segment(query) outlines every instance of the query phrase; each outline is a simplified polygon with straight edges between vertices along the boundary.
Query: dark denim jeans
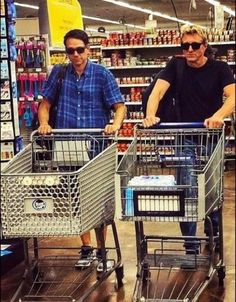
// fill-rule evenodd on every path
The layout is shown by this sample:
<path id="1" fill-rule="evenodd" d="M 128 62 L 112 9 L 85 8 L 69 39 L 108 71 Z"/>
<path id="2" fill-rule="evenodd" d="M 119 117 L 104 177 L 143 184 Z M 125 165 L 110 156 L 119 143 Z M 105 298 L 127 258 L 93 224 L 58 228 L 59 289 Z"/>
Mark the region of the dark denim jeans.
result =
<path id="1" fill-rule="evenodd" d="M 183 147 L 178 150 L 178 155 L 182 158 L 180 162 L 181 166 L 178 171 L 178 178 L 177 182 L 181 185 L 186 185 L 191 186 L 185 190 L 185 197 L 189 202 L 190 206 L 192 198 L 192 203 L 197 197 L 197 176 L 194 172 L 194 167 L 196 167 L 196 157 L 198 150 L 197 144 L 193 140 L 185 139 L 184 142 Z M 183 236 L 196 236 L 197 222 L 180 222 L 180 226 L 181 232 Z M 218 211 L 214 211 L 209 215 L 211 219 L 213 226 L 213 230 L 215 237 L 218 232 L 218 227 L 219 221 L 218 216 Z M 196 241 L 186 239 L 184 245 L 186 249 L 193 250 L 198 250 L 198 244 Z M 205 222 L 204 232 L 209 236 L 209 231 Z M 205 155 L 209 150 L 201 150 L 201 155 Z"/>

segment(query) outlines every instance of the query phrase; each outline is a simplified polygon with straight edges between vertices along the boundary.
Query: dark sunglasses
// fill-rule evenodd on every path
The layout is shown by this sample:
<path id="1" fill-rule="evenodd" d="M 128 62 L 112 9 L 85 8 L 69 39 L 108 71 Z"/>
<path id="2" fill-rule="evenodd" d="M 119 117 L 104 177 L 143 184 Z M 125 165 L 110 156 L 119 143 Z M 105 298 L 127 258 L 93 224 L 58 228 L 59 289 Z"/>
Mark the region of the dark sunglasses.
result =
<path id="1" fill-rule="evenodd" d="M 197 42 L 190 43 L 186 42 L 187 43 L 181 43 L 181 46 L 182 50 L 189 50 L 190 45 L 191 46 L 193 50 L 198 50 L 202 44 L 202 41 L 201 43 Z"/>
<path id="2" fill-rule="evenodd" d="M 74 48 L 68 47 L 70 48 L 66 48 L 66 53 L 70 55 L 74 54 L 75 51 L 79 54 L 85 53 L 84 52 L 86 48 L 87 47 L 78 47 Z"/>

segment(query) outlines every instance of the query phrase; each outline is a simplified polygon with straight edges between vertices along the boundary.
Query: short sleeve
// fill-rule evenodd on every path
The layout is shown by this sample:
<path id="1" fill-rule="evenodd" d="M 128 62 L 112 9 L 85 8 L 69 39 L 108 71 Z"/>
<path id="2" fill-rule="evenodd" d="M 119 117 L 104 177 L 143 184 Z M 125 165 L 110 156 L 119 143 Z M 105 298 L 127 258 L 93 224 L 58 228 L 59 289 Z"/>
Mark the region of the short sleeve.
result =
<path id="1" fill-rule="evenodd" d="M 51 103 L 53 103 L 56 97 L 57 91 L 57 80 L 61 66 L 61 65 L 58 64 L 53 67 L 44 85 L 42 92 L 42 96 L 46 99 Z"/>
<path id="2" fill-rule="evenodd" d="M 164 69 L 160 72 L 159 77 L 159 78 L 168 82 L 171 84 L 173 84 L 175 80 L 175 76 L 176 67 L 175 67 L 177 63 L 176 60 L 178 60 L 174 57 L 172 57 L 170 61 L 169 61 Z"/>
<path id="3" fill-rule="evenodd" d="M 226 87 L 226 86 L 234 83 L 235 82 L 233 74 L 229 66 L 226 62 L 221 62 L 221 66 L 222 65 L 220 69 L 221 78 L 222 88 Z"/>
<path id="4" fill-rule="evenodd" d="M 113 107 L 111 106 L 117 103 L 122 103 L 124 102 L 118 85 L 113 75 L 110 71 L 106 69 L 105 71 L 104 84 L 104 97 L 105 101 L 109 107 Z"/>

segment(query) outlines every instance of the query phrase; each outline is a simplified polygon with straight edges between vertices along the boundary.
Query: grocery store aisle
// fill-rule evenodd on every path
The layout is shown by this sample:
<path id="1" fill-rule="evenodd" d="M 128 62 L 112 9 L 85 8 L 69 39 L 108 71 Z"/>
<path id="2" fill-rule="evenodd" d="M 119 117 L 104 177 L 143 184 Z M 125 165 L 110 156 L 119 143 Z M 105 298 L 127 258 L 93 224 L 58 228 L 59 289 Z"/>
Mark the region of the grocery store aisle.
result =
<path id="1" fill-rule="evenodd" d="M 216 275 L 199 300 L 201 302 L 214 302 L 223 301 L 228 302 L 235 301 L 235 171 L 227 171 L 225 174 L 225 185 L 224 224 L 224 244 L 226 271 L 226 276 L 223 289 L 218 287 L 218 279 Z M 132 295 L 135 283 L 136 269 L 136 251 L 134 229 L 133 223 L 129 223 L 118 221 L 116 223 L 118 230 L 121 247 L 124 266 L 124 271 L 125 275 L 124 280 L 124 286 L 116 292 L 115 287 L 115 274 L 113 274 L 101 284 L 99 288 L 90 295 L 86 302 L 128 302 L 132 301 Z M 9 302 L 15 291 L 19 283 L 23 269 L 23 263 L 22 263 L 10 271 L 1 278 L 1 302 Z M 145 223 L 146 229 L 149 234 L 155 234 L 159 233 L 168 235 L 172 235 L 179 231 L 178 224 L 158 223 Z M 62 239 L 57 238 L 56 242 L 64 245 L 75 246 L 80 245 L 80 241 L 78 238 Z M 54 240 L 47 239 L 43 239 L 43 244 L 47 245 L 52 243 Z M 110 245 L 111 236 L 108 233 L 108 245 Z M 201 226 L 200 226 L 198 231 L 202 231 Z"/>

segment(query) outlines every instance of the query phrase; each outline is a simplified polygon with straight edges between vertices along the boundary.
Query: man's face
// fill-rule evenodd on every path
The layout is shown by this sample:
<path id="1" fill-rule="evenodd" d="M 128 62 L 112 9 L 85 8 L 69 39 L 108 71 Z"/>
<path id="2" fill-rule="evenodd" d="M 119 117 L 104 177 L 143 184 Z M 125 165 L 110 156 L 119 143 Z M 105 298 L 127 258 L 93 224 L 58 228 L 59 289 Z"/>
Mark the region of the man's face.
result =
<path id="1" fill-rule="evenodd" d="M 197 34 L 184 34 L 182 38 L 182 42 L 181 44 L 184 56 L 185 56 L 187 61 L 194 63 L 199 61 L 199 59 L 203 58 L 206 49 L 206 45 L 203 43 L 203 39 Z"/>
<path id="2" fill-rule="evenodd" d="M 72 63 L 73 65 L 78 66 L 85 64 L 89 55 L 89 48 L 85 46 L 84 42 L 81 40 L 73 38 L 69 38 L 66 42 L 66 52 L 69 59 Z"/>

